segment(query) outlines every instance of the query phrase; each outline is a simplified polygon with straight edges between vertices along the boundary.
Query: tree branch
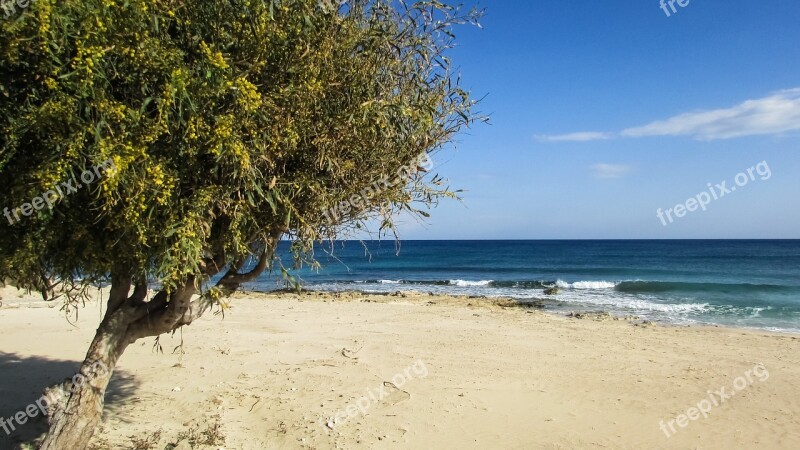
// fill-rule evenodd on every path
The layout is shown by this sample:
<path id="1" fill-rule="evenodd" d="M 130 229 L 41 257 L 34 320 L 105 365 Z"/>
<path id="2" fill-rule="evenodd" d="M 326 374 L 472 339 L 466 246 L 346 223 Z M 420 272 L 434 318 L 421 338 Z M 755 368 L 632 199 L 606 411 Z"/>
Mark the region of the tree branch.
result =
<path id="1" fill-rule="evenodd" d="M 237 290 L 241 284 L 255 280 L 259 276 L 269 267 L 276 250 L 279 241 L 283 231 L 275 228 L 270 234 L 266 241 L 265 247 L 259 258 L 257 265 L 247 273 L 243 274 L 239 273 L 244 263 L 244 259 L 240 259 L 216 285 L 221 287 L 232 292 Z"/>
<path id="2" fill-rule="evenodd" d="M 156 336 L 173 331 L 192 305 L 192 298 L 196 291 L 195 280 L 194 276 L 190 276 L 186 283 L 170 294 L 163 290 L 157 294 L 153 301 L 144 304 L 144 315 L 130 325 L 127 334 L 130 343 L 145 337 Z M 137 315 L 143 313 L 139 309 Z"/>
<path id="3" fill-rule="evenodd" d="M 229 288 L 254 280 L 266 270 L 272 257 L 272 252 L 267 246 L 262 253 L 257 264 L 250 272 L 243 274 L 239 274 L 235 267 L 230 270 L 216 285 Z"/>
<path id="4" fill-rule="evenodd" d="M 138 306 L 144 303 L 146 298 L 149 291 L 147 281 L 141 281 L 136 284 L 133 294 L 128 299 L 129 304 L 132 306 Z"/>
<path id="5" fill-rule="evenodd" d="M 193 321 L 199 319 L 206 312 L 210 309 L 213 302 L 210 298 L 202 297 L 191 302 L 188 309 L 177 323 L 176 323 L 171 331 L 174 331 L 181 327 L 191 325 Z"/>
<path id="6" fill-rule="evenodd" d="M 211 277 L 221 272 L 225 265 L 225 253 L 218 253 L 215 257 L 211 258 L 207 258 L 203 260 L 203 274 L 208 277 Z"/>
<path id="7" fill-rule="evenodd" d="M 112 281 L 107 307 L 106 317 L 108 317 L 122 307 L 128 297 L 132 281 L 130 275 L 120 274 L 122 273 L 112 274 Z"/>

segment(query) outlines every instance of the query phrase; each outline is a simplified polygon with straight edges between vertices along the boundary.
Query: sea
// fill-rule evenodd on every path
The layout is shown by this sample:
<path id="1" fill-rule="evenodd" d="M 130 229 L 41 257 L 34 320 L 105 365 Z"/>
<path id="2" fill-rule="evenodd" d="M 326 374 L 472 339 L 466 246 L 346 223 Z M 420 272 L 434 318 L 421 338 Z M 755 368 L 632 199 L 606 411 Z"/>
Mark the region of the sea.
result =
<path id="1" fill-rule="evenodd" d="M 314 258 L 322 265 L 317 271 L 307 268 L 291 271 L 305 289 L 320 291 L 360 291 L 370 293 L 393 293 L 399 291 L 508 298 L 543 304 L 545 310 L 558 314 L 604 311 L 617 316 L 636 316 L 644 320 L 679 325 L 706 324 L 800 333 L 800 240 L 643 240 L 407 241 L 344 241 L 317 245 Z M 274 273 L 245 286 L 247 290 L 270 291 L 285 287 Z M 278 253 L 286 266 L 292 265 L 288 242 L 282 242 Z M 552 287 L 560 288 L 557 295 L 545 295 L 544 291 Z"/>

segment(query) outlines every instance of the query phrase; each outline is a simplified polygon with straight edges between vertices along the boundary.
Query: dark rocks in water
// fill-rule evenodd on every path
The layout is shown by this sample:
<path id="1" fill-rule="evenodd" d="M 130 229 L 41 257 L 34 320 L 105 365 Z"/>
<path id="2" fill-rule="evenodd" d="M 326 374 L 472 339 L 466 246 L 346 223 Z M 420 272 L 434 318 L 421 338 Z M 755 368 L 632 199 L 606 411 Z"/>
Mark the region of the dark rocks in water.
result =
<path id="1" fill-rule="evenodd" d="M 547 300 L 531 300 L 521 301 L 513 299 L 492 299 L 491 302 L 497 306 L 504 308 L 511 308 L 534 309 L 545 309 Z"/>
<path id="2" fill-rule="evenodd" d="M 545 290 L 544 293 L 546 295 L 557 295 L 560 293 L 560 289 L 557 287 L 553 287 Z"/>
<path id="3" fill-rule="evenodd" d="M 520 305 L 521 304 L 517 301 L 512 299 L 496 299 L 493 303 L 498 306 L 504 308 L 510 308 L 519 307 Z"/>
<path id="4" fill-rule="evenodd" d="M 521 303 L 522 306 L 531 309 L 545 309 L 546 305 L 545 306 L 545 301 L 539 300 L 536 300 L 532 301 L 528 301 Z"/>

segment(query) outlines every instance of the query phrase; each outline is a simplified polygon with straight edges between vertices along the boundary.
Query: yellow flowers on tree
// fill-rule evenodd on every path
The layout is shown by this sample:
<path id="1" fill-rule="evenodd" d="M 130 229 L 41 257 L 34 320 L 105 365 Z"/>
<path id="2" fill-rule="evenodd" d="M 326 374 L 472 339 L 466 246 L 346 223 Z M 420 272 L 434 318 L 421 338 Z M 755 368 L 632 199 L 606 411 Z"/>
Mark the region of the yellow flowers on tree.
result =
<path id="1" fill-rule="evenodd" d="M 470 95 L 460 88 L 447 54 L 453 43 L 453 26 L 477 21 L 480 11 L 466 11 L 435 1 L 356 0 L 331 4 L 310 0 L 39 0 L 0 23 L 0 206 L 15 211 L 53 185 L 111 159 L 116 170 L 56 201 L 51 208 L 32 209 L 15 224 L 0 219 L 0 280 L 11 279 L 20 287 L 42 291 L 47 299 L 63 302 L 67 311 L 74 311 L 91 287 L 110 284 L 106 312 L 83 363 L 82 373 L 93 382 L 68 390 L 50 418 L 51 428 L 41 444 L 43 449 L 86 448 L 101 417 L 104 393 L 119 357 L 133 341 L 176 331 L 216 305 L 224 295 L 273 268 L 275 247 L 281 239 L 291 239 L 295 265 L 313 264 L 313 242 L 338 238 L 378 217 L 384 229 L 392 229 L 391 217 L 399 211 L 428 215 L 421 209 L 453 194 L 439 177 L 417 171 L 407 182 L 391 186 L 331 221 L 324 213 L 425 154 L 441 149 L 461 130 L 478 119 Z M 109 370 L 102 373 L 88 373 L 100 363 Z M 149 285 L 160 289 L 151 296 Z"/>

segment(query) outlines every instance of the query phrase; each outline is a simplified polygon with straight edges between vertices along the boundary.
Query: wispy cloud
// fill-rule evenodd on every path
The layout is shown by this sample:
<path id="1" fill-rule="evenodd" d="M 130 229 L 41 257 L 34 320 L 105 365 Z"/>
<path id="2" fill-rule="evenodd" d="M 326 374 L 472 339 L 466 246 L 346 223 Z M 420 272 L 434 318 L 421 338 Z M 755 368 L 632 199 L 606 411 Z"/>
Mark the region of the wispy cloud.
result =
<path id="1" fill-rule="evenodd" d="M 591 166 L 590 168 L 592 171 L 595 178 L 607 180 L 608 179 L 614 179 L 619 178 L 632 171 L 632 166 L 614 164 L 600 163 Z"/>
<path id="2" fill-rule="evenodd" d="M 800 129 L 800 88 L 778 92 L 765 98 L 749 100 L 731 108 L 682 114 L 662 121 L 658 121 L 642 126 L 623 130 L 621 135 L 627 137 L 664 136 L 689 136 L 701 140 L 710 140 L 727 139 L 748 136 L 778 134 Z"/>
<path id="3" fill-rule="evenodd" d="M 591 141 L 618 137 L 637 138 L 653 136 L 687 136 L 695 139 L 708 141 L 760 135 L 777 135 L 788 132 L 800 130 L 800 87 L 776 92 L 769 96 L 760 99 L 748 100 L 740 104 L 729 108 L 685 113 L 663 120 L 656 121 L 642 126 L 628 128 L 618 133 L 590 132 L 581 132 L 563 135 L 549 136 L 537 136 L 541 140 L 550 142 L 565 141 Z"/>
<path id="4" fill-rule="evenodd" d="M 614 133 L 596 132 L 576 132 L 578 133 L 573 133 L 561 135 L 539 135 L 535 137 L 541 141 L 552 142 L 563 142 L 567 141 L 576 142 L 582 142 L 598 140 L 610 139 L 614 137 Z"/>

